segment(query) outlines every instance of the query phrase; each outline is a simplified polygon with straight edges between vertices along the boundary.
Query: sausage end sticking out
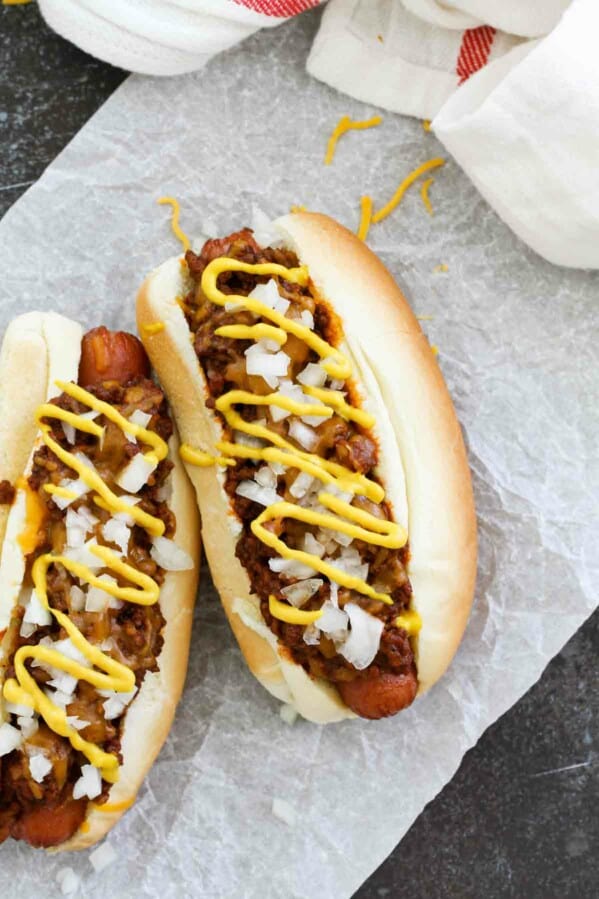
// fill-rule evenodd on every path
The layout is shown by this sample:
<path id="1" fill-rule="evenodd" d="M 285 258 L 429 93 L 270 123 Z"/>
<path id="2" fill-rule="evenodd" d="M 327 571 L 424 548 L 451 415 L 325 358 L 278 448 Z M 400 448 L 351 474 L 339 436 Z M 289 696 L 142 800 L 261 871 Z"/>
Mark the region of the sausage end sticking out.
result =
<path id="1" fill-rule="evenodd" d="M 410 705 L 416 696 L 418 686 L 415 672 L 396 674 L 387 672 L 373 676 L 358 678 L 352 681 L 337 684 L 342 699 L 348 707 L 358 715 L 368 719 L 377 719 L 393 715 Z"/>
<path id="2" fill-rule="evenodd" d="M 106 327 L 102 326 L 88 331 L 84 336 L 82 341 L 78 383 L 83 387 L 96 386 L 108 381 L 116 381 L 122 384 L 139 377 L 148 377 L 150 373 L 150 364 L 144 348 L 138 338 L 129 333 L 109 331 Z"/>
<path id="3" fill-rule="evenodd" d="M 43 805 L 26 812 L 12 825 L 11 834 L 14 838 L 24 840 L 34 847 L 43 848 L 58 845 L 69 839 L 78 829 L 85 818 L 88 804 L 86 799 L 68 799 L 57 805 Z"/>

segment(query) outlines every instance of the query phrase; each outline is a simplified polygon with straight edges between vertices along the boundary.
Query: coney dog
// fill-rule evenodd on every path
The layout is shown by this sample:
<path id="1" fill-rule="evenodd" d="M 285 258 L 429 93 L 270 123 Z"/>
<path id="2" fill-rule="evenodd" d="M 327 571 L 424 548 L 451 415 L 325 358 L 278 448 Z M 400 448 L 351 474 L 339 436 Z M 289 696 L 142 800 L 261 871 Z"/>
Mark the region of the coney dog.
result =
<path id="1" fill-rule="evenodd" d="M 184 682 L 198 573 L 199 524 L 194 495 L 177 452 L 178 442 L 161 389 L 150 378 L 150 364 L 140 341 L 132 335 L 100 327 L 84 334 L 78 324 L 54 313 L 29 313 L 14 320 L 7 330 L 0 355 L 0 406 L 3 426 L 0 473 L 3 520 L 0 571 L 0 842 L 11 836 L 35 846 L 60 850 L 86 848 L 101 839 L 130 805 L 167 735 Z"/>
<path id="2" fill-rule="evenodd" d="M 197 491 L 206 555 L 226 613 L 250 669 L 268 691 L 309 720 L 325 723 L 357 716 L 376 720 L 404 709 L 444 673 L 461 639 L 472 603 L 476 566 L 476 527 L 470 475 L 460 428 L 438 365 L 417 320 L 389 272 L 360 239 L 326 216 L 303 212 L 287 215 L 255 234 L 249 228 L 205 243 L 200 252 L 169 260 L 150 274 L 137 294 L 138 329 L 171 404 L 182 440 L 181 453 Z"/>

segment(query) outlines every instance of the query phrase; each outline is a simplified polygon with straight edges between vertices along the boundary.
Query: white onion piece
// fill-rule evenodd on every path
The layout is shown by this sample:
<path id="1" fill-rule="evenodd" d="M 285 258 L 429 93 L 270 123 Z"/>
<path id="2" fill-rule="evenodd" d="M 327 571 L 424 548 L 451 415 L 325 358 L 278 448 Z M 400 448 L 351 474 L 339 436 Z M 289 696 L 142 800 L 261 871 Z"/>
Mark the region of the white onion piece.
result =
<path id="1" fill-rule="evenodd" d="M 329 385 L 330 389 L 339 391 L 344 387 L 345 383 L 342 379 L 331 379 Z"/>
<path id="2" fill-rule="evenodd" d="M 153 560 L 162 568 L 167 571 L 178 571 L 191 570 L 194 565 L 193 561 L 189 555 L 172 540 L 161 536 L 158 536 L 153 539 L 150 554 Z"/>
<path id="3" fill-rule="evenodd" d="M 312 428 L 296 418 L 291 420 L 288 429 L 288 435 L 303 447 L 309 451 L 313 450 L 316 446 L 319 439 L 318 435 Z"/>
<path id="4" fill-rule="evenodd" d="M 278 389 L 278 394 L 289 398 L 302 403 L 304 397 L 300 388 L 289 380 L 285 379 L 280 381 Z M 275 405 L 270 405 L 269 410 L 272 420 L 276 422 L 283 420 L 291 415 L 291 411 Z"/>
<path id="5" fill-rule="evenodd" d="M 304 536 L 303 550 L 320 558 L 324 557 L 325 549 L 322 543 L 317 540 L 311 532 L 306 532 Z"/>
<path id="6" fill-rule="evenodd" d="M 80 878 L 71 867 L 63 867 L 57 872 L 55 878 L 60 888 L 63 895 L 70 895 L 76 892 L 80 883 Z"/>
<path id="7" fill-rule="evenodd" d="M 277 493 L 273 488 L 266 487 L 262 487 L 254 481 L 246 480 L 239 482 L 236 488 L 236 494 L 264 506 L 269 506 L 277 502 L 280 498 Z"/>
<path id="8" fill-rule="evenodd" d="M 135 520 L 131 514 L 122 510 L 121 512 L 115 512 L 112 517 L 117 520 L 125 522 L 129 526 L 134 526 Z M 141 498 L 128 494 L 123 494 L 119 496 L 119 500 L 127 505 L 132 506 L 138 504 L 141 500 Z"/>
<path id="9" fill-rule="evenodd" d="M 129 493 L 137 493 L 142 487 L 146 485 L 151 475 L 157 467 L 158 463 L 156 459 L 149 459 L 142 453 L 137 453 L 122 469 L 115 480 L 118 485 L 124 490 Z"/>
<path id="10" fill-rule="evenodd" d="M 299 499 L 305 496 L 314 483 L 314 477 L 308 473 L 302 471 L 294 480 L 289 489 L 290 494 L 294 497 Z"/>
<path id="11" fill-rule="evenodd" d="M 77 715 L 71 716 L 66 715 L 66 719 L 67 723 L 75 730 L 79 731 L 89 726 L 90 722 L 79 718 Z"/>
<path id="12" fill-rule="evenodd" d="M 75 427 L 71 424 L 65 421 L 61 421 L 62 430 L 67 441 L 70 445 L 75 445 L 76 436 Z"/>
<path id="13" fill-rule="evenodd" d="M 73 799 L 79 799 L 85 796 L 90 799 L 93 799 L 100 795 L 102 789 L 101 782 L 101 778 L 99 769 L 89 764 L 84 764 L 81 768 L 81 776 L 75 783 L 73 787 Z"/>
<path id="14" fill-rule="evenodd" d="M 100 587 L 94 586 L 90 586 L 85 596 L 85 611 L 95 613 L 104 611 L 108 608 L 121 608 L 122 602 L 115 597 L 108 591 Z M 103 573 L 99 578 L 100 581 L 112 587 L 118 586 L 117 580 L 109 575 Z"/>
<path id="15" fill-rule="evenodd" d="M 262 247 L 274 247 L 281 246 L 283 242 L 281 235 L 275 228 L 274 223 L 270 218 L 261 208 L 254 204 L 252 207 L 251 228 L 254 233 L 254 237 L 257 243 Z"/>
<path id="16" fill-rule="evenodd" d="M 115 518 L 110 518 L 104 525 L 102 529 L 103 536 L 108 542 L 116 544 L 120 548 L 122 555 L 127 555 L 130 535 L 130 529 L 126 522 Z"/>
<path id="17" fill-rule="evenodd" d="M 323 387 L 327 378 L 327 374 L 320 364 L 316 363 L 308 363 L 304 369 L 297 375 L 297 381 L 301 384 L 308 386 Z"/>
<path id="18" fill-rule="evenodd" d="M 303 325 L 313 331 L 314 325 L 314 318 L 312 313 L 308 310 L 302 310 L 300 317 L 300 321 Z"/>
<path id="19" fill-rule="evenodd" d="M 277 477 L 283 475 L 286 470 L 286 466 L 278 462 L 273 461 L 268 463 L 269 466 L 274 473 Z"/>
<path id="20" fill-rule="evenodd" d="M 263 448 L 266 444 L 264 440 L 242 431 L 236 430 L 234 433 L 234 442 L 244 446 L 246 446 L 257 449 Z"/>
<path id="21" fill-rule="evenodd" d="M 262 487 L 276 489 L 277 483 L 277 476 L 273 470 L 269 465 L 265 465 L 258 469 L 254 475 L 254 480 Z"/>
<path id="22" fill-rule="evenodd" d="M 69 695 L 72 695 L 77 685 L 77 678 L 67 673 L 62 671 L 54 677 L 54 678 L 47 682 L 46 686 L 52 687 L 56 690 Z"/>
<path id="23" fill-rule="evenodd" d="M 329 596 L 329 601 L 336 607 L 338 607 L 338 597 L 339 585 L 334 581 L 330 581 L 329 584 L 330 591 Z"/>
<path id="24" fill-rule="evenodd" d="M 133 690 L 126 693 L 119 693 L 112 691 L 98 691 L 102 696 L 106 697 L 104 704 L 103 702 L 104 715 L 107 720 L 112 720 L 122 715 L 125 709 L 132 700 L 137 692 L 137 687 Z"/>
<path id="25" fill-rule="evenodd" d="M 271 388 L 275 389 L 278 384 L 278 378 L 286 376 L 290 361 L 290 357 L 282 351 L 273 354 L 261 352 L 257 353 L 246 353 L 246 368 L 247 374 L 262 377 Z"/>
<path id="26" fill-rule="evenodd" d="M 89 861 L 96 872 L 102 871 L 116 860 L 118 856 L 113 846 L 108 843 L 103 843 L 91 852 L 89 856 Z"/>
<path id="27" fill-rule="evenodd" d="M 29 623 L 22 621 L 19 632 L 20 636 L 24 637 L 26 639 L 30 637 L 37 629 L 37 625 Z"/>
<path id="28" fill-rule="evenodd" d="M 367 581 L 369 568 L 368 564 L 362 562 L 359 552 L 353 547 L 342 548 L 339 558 L 332 560 L 332 564 L 349 574 Z"/>
<path id="29" fill-rule="evenodd" d="M 313 623 L 304 628 L 303 641 L 308 645 L 318 645 L 320 641 L 320 633 Z"/>
<path id="30" fill-rule="evenodd" d="M 28 718 L 34 716 L 34 709 L 26 705 L 18 703 L 13 703 L 6 701 L 4 703 L 4 710 L 8 713 L 17 716 L 26 717 Z"/>
<path id="31" fill-rule="evenodd" d="M 25 610 L 23 620 L 25 623 L 34 624 L 40 626 L 49 626 L 52 622 L 52 616 L 48 609 L 43 606 L 36 593 L 32 592 L 29 602 Z"/>
<path id="32" fill-rule="evenodd" d="M 69 599 L 70 603 L 70 607 L 72 611 L 82 611 L 85 606 L 85 594 L 83 590 L 76 585 L 72 585 L 70 589 Z"/>
<path id="33" fill-rule="evenodd" d="M 93 554 L 90 550 L 92 546 L 97 546 L 97 540 L 93 538 L 80 547 L 68 547 L 63 551 L 63 555 L 68 558 L 84 565 L 94 572 L 104 567 L 104 562 L 97 556 Z"/>
<path id="34" fill-rule="evenodd" d="M 52 769 L 52 764 L 41 752 L 37 752 L 29 757 L 29 767 L 32 778 L 38 783 L 42 783 L 44 779 Z"/>
<path id="35" fill-rule="evenodd" d="M 84 545 L 86 536 L 91 527 L 88 516 L 72 509 L 68 507 L 65 520 L 66 532 L 66 543 L 67 547 L 79 547 Z"/>
<path id="36" fill-rule="evenodd" d="M 77 510 L 77 513 L 80 518 L 82 522 L 86 522 L 90 530 L 97 524 L 99 520 L 91 511 L 87 506 L 83 505 Z"/>
<path id="37" fill-rule="evenodd" d="M 129 417 L 129 421 L 133 424 L 137 425 L 146 429 L 153 415 L 138 409 L 136 409 Z M 128 435 L 130 439 L 132 435 Z"/>
<path id="38" fill-rule="evenodd" d="M 339 653 L 354 667 L 358 670 L 363 670 L 371 664 L 377 654 L 384 625 L 382 621 L 366 612 L 358 605 L 354 603 L 347 603 L 344 608 L 350 620 L 351 628 L 348 636 L 342 645 L 338 647 Z"/>
<path id="39" fill-rule="evenodd" d="M 276 557 L 269 559 L 268 565 L 271 570 L 275 572 L 279 573 L 288 578 L 296 578 L 301 580 L 312 577 L 316 571 L 312 568 L 294 559 L 287 559 Z"/>
<path id="40" fill-rule="evenodd" d="M 89 492 L 91 488 L 80 478 L 71 480 L 66 478 L 60 481 L 58 486 L 62 487 L 76 495 L 71 498 L 67 498 L 52 494 L 52 501 L 59 509 L 64 510 L 75 500 Z"/>
<path id="41" fill-rule="evenodd" d="M 279 293 L 277 285 L 274 279 L 270 279 L 266 284 L 259 284 L 250 292 L 249 297 L 257 300 L 270 308 L 280 312 L 284 316 L 290 305 L 289 301 L 282 297 Z"/>
<path id="42" fill-rule="evenodd" d="M 290 604 L 297 608 L 301 608 L 320 588 L 323 584 L 323 580 L 319 578 L 310 578 L 290 585 L 282 589 L 281 592 L 286 598 Z"/>
<path id="43" fill-rule="evenodd" d="M 50 646 L 67 657 L 85 667 L 91 667 L 92 664 L 78 648 L 73 643 L 69 637 L 55 642 L 49 641 Z"/>
<path id="44" fill-rule="evenodd" d="M 29 739 L 39 728 L 39 720 L 35 717 L 18 716 L 17 719 L 17 724 L 21 731 L 22 735 L 25 740 Z"/>
<path id="45" fill-rule="evenodd" d="M 280 705 L 279 712 L 279 716 L 284 722 L 290 726 L 294 724 L 298 716 L 298 713 L 292 705 L 284 703 Z"/>
<path id="46" fill-rule="evenodd" d="M 323 603 L 321 609 L 323 614 L 318 620 L 314 622 L 316 628 L 325 633 L 330 634 L 342 639 L 348 628 L 349 619 L 347 614 L 344 610 L 339 609 L 332 601 L 328 600 Z"/>
<path id="47" fill-rule="evenodd" d="M 64 692 L 57 690 L 44 690 L 45 694 L 50 701 L 64 710 L 66 710 L 66 706 L 73 701 L 73 694 Z"/>

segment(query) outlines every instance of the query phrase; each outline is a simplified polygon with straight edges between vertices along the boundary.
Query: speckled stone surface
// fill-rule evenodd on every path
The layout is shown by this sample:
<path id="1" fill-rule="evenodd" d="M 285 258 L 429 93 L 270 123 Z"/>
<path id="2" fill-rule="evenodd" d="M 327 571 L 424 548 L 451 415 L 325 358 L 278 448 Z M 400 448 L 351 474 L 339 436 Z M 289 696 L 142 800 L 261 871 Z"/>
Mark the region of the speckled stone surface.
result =
<path id="1" fill-rule="evenodd" d="M 599 740 L 597 720 L 599 705 L 599 616 L 597 612 L 548 668 L 540 682 L 483 737 L 475 749 L 468 753 L 454 779 L 426 809 L 392 855 L 357 893 L 357 899 L 409 896 L 413 899 L 470 899 L 514 897 L 525 899 L 595 899 L 599 894 Z M 124 73 L 95 61 L 47 31 L 34 5 L 0 8 L 0 212 L 4 212 L 42 171 L 124 77 Z"/>

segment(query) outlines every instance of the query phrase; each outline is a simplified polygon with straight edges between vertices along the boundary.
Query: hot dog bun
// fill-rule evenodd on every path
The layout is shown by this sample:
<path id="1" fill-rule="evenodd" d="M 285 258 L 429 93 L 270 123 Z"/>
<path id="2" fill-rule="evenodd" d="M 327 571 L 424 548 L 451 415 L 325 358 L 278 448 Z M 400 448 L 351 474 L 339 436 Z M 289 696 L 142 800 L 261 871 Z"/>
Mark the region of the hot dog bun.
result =
<path id="1" fill-rule="evenodd" d="M 408 528 L 411 556 L 408 573 L 413 587 L 413 606 L 423 619 L 416 647 L 419 693 L 428 690 L 447 668 L 462 637 L 471 606 L 476 570 L 476 526 L 470 476 L 462 437 L 449 394 L 427 340 L 402 293 L 380 260 L 356 236 L 323 214 L 299 213 L 278 219 L 274 227 L 308 270 L 318 293 L 331 304 L 342 321 L 345 338 L 341 349 L 352 361 L 359 385 L 377 422 L 381 480 L 393 505 L 396 521 Z M 269 691 L 310 720 L 323 723 L 354 716 L 330 684 L 310 678 L 301 667 L 293 663 L 265 623 L 245 571 L 234 553 L 240 529 L 223 489 L 223 476 L 215 468 L 188 467 L 202 511 L 203 539 L 212 574 L 230 622 L 251 671 Z M 153 364 L 169 396 L 183 441 L 216 454 L 221 429 L 213 413 L 205 407 L 206 383 L 189 338 L 189 329 L 177 299 L 188 292 L 191 285 L 179 258 L 169 260 L 148 276 L 138 295 L 138 325 Z M 150 336 L 145 327 L 155 321 L 164 322 L 164 329 Z"/>
<path id="2" fill-rule="evenodd" d="M 169 457 L 175 466 L 169 477 L 172 489 L 168 504 L 177 520 L 176 542 L 195 562 L 193 570 L 167 571 L 160 591 L 159 604 L 165 623 L 162 633 L 163 643 L 158 659 L 159 671 L 146 673 L 140 688 L 127 710 L 121 741 L 122 762 L 118 782 L 111 786 L 106 803 L 115 810 L 107 813 L 90 801 L 84 823 L 73 836 L 49 851 L 82 849 L 91 846 L 104 837 L 135 798 L 145 776 L 156 758 L 169 731 L 185 679 L 193 613 L 199 569 L 199 521 L 194 495 L 178 453 L 178 438 L 175 431 L 169 442 Z M 82 330 L 78 324 L 54 313 L 29 313 L 13 321 L 7 330 L 0 358 L 0 373 L 2 388 L 2 408 L 10 409 L 11 419 L 2 419 L 2 474 L 11 480 L 31 472 L 33 455 L 42 443 L 35 422 L 36 406 L 60 392 L 54 380 L 77 382 Z M 0 650 L 0 668 L 4 666 L 14 644 L 15 629 L 8 627 L 13 609 L 18 600 L 26 561 L 16 539 L 27 523 L 23 490 L 18 490 L 6 524 L 6 535 L 0 562 L 0 632 L 7 628 Z M 25 390 L 26 402 L 11 407 L 7 398 L 18 396 L 23 399 Z M 4 705 L 0 700 L 0 724 L 7 719 Z"/>

